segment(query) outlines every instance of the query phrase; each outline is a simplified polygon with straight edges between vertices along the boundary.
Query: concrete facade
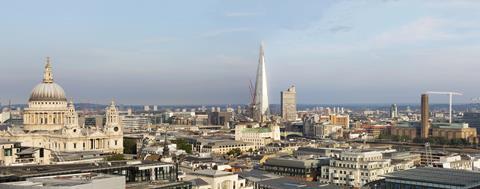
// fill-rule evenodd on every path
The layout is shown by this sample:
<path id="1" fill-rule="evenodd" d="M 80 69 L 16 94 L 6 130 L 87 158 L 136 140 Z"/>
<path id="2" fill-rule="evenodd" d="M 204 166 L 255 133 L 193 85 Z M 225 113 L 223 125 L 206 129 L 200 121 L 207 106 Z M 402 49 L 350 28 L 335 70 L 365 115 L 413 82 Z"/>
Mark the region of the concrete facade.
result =
<path id="1" fill-rule="evenodd" d="M 286 90 L 281 92 L 281 114 L 283 119 L 287 121 L 295 121 L 297 118 L 296 99 L 296 93 L 295 86 L 291 86 Z"/>

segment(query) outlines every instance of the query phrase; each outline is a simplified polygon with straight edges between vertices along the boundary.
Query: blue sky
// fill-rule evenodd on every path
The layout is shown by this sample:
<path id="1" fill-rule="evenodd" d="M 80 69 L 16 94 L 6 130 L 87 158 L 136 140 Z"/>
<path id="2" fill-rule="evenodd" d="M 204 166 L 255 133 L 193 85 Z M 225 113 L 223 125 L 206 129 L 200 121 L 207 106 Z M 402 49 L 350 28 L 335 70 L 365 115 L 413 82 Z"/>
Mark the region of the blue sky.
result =
<path id="1" fill-rule="evenodd" d="M 480 87 L 476 87 L 480 79 L 480 1 L 396 0 L 318 1 L 247 0 L 202 1 L 44 1 L 0 1 L 0 102 L 5 103 L 10 99 L 17 103 L 25 103 L 31 90 L 41 79 L 45 56 L 52 56 L 55 79 L 76 102 L 106 103 L 113 98 L 123 104 L 208 104 L 249 103 L 248 84 L 255 76 L 260 41 L 264 41 L 271 103 L 279 103 L 279 92 L 292 84 L 297 85 L 298 103 L 418 103 L 420 93 L 429 90 L 449 90 L 463 92 L 464 96 L 456 98 L 456 102 L 468 102 L 470 98 L 480 96 Z M 447 98 L 434 96 L 433 101 L 443 102 Z"/>

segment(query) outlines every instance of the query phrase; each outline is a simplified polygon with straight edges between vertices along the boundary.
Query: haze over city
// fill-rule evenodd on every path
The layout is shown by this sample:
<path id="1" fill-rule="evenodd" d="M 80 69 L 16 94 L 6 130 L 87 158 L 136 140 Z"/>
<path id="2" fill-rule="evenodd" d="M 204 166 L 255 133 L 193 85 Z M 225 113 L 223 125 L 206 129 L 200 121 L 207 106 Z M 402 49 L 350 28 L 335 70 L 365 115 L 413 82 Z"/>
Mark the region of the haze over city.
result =
<path id="1" fill-rule="evenodd" d="M 387 189 L 433 188 L 480 189 L 480 88 L 476 87 L 480 79 L 480 1 L 454 0 L 228 0 L 126 1 L 122 0 L 84 1 L 45 0 L 41 1 L 0 1 L 0 189 L 330 189 Z"/>
<path id="2" fill-rule="evenodd" d="M 0 6 L 0 66 L 2 71 L 0 75 L 2 94 L 1 104 L 6 104 L 10 98 L 15 103 L 26 103 L 32 87 L 40 81 L 45 57 L 51 56 L 55 79 L 64 87 L 68 97 L 80 102 L 103 103 L 113 98 L 122 104 L 249 104 L 249 81 L 254 82 L 260 41 L 264 42 L 271 103 L 279 103 L 279 92 L 294 84 L 297 89 L 299 104 L 370 103 L 418 103 L 420 93 L 429 90 L 446 90 L 463 92 L 463 96 L 455 97 L 455 103 L 469 103 L 471 98 L 480 96 L 480 90 L 477 86 L 480 54 L 480 3 L 476 1 L 388 1 L 289 1 L 270 1 L 130 1 L 81 1 L 75 2 L 53 1 L 3 1 Z M 432 97 L 432 102 L 446 102 L 446 97 Z"/>

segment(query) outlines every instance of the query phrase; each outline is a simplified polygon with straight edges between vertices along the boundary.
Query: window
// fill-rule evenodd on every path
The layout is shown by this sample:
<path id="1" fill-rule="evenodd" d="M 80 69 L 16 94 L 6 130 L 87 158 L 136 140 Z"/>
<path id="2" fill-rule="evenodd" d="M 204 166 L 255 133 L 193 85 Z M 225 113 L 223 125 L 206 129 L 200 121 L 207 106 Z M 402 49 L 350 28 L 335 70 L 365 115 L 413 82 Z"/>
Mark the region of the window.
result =
<path id="1" fill-rule="evenodd" d="M 117 144 L 117 140 L 115 140 L 115 147 Z"/>
<path id="2" fill-rule="evenodd" d="M 76 143 L 73 144 L 74 148 L 75 150 L 76 148 Z"/>
<path id="3" fill-rule="evenodd" d="M 4 149 L 4 156 L 12 156 L 12 149 L 10 148 L 8 149 Z"/>

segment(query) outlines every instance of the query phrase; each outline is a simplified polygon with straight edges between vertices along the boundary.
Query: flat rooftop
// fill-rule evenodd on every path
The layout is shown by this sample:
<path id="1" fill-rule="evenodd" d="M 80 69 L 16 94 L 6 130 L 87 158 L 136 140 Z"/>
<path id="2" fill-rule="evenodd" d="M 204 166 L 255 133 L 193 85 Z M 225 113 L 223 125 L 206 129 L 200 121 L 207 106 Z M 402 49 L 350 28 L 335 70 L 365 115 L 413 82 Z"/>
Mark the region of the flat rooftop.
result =
<path id="1" fill-rule="evenodd" d="M 25 178 L 52 175 L 70 174 L 75 173 L 93 172 L 97 170 L 118 168 L 137 167 L 159 166 L 166 165 L 171 165 L 165 163 L 154 161 L 114 161 L 110 162 L 88 163 L 68 164 L 46 165 L 38 165 L 16 166 L 0 166 L 0 181 L 2 177 L 12 177 L 10 176 L 19 177 L 23 177 Z"/>
<path id="2" fill-rule="evenodd" d="M 341 187 L 335 185 L 321 184 L 317 182 L 310 182 L 302 181 L 300 180 L 287 177 L 281 177 L 283 178 L 272 179 L 264 181 L 257 182 L 258 184 L 259 185 L 277 189 L 290 189 L 294 188 L 303 189 L 340 189 Z"/>
<path id="3" fill-rule="evenodd" d="M 387 182 L 389 178 L 390 179 L 410 181 L 428 183 L 433 183 L 438 184 L 455 186 L 462 187 L 469 187 L 480 186 L 480 172 L 475 172 L 463 170 L 459 170 L 442 168 L 438 168 L 422 167 L 424 168 L 419 168 L 402 171 L 392 173 L 385 175 Z"/>
<path id="4" fill-rule="evenodd" d="M 0 188 L 2 184 L 3 185 L 18 186 L 32 186 L 53 187 L 70 187 L 87 184 L 91 183 L 95 180 L 101 180 L 113 178 L 117 178 L 119 182 L 121 181 L 125 182 L 125 178 L 122 176 L 110 175 L 94 173 L 85 173 L 81 174 L 61 175 L 57 176 L 37 177 L 28 179 L 25 181 L 14 182 L 0 183 Z"/>

